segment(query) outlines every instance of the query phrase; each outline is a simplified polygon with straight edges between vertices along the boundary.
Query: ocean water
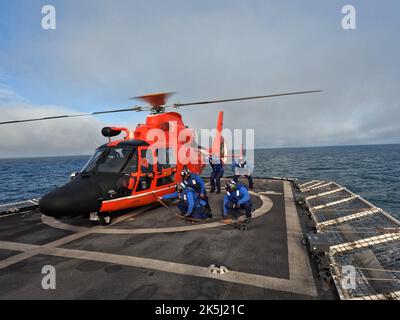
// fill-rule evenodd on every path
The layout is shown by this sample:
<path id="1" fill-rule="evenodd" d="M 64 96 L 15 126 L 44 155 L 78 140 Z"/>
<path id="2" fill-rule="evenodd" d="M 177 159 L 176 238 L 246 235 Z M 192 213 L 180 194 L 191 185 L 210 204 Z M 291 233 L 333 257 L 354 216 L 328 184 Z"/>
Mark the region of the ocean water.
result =
<path id="1" fill-rule="evenodd" d="M 255 150 L 255 165 L 254 176 L 267 177 L 275 176 L 297 178 L 301 181 L 317 179 L 327 179 L 335 181 L 362 196 L 377 206 L 400 218 L 400 145 L 376 145 L 372 146 L 350 146 L 301 148 L 259 149 Z M 40 197 L 45 193 L 67 182 L 71 172 L 79 171 L 88 160 L 89 156 L 71 156 L 69 157 L 27 158 L 13 159 L 0 159 L 0 203 L 6 203 Z M 226 167 L 226 175 L 232 174 L 229 166 Z"/>

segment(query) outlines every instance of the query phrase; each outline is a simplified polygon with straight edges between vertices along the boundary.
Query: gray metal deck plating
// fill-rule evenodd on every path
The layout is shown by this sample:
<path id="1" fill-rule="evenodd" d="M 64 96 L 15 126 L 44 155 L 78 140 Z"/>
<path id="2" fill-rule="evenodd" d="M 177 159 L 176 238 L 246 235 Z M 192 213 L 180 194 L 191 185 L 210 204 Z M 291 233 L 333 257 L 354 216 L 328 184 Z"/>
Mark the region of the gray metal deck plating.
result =
<path id="1" fill-rule="evenodd" d="M 329 251 L 325 253 L 329 259 L 335 285 L 330 285 L 318 277 L 318 270 L 311 261 L 303 240 L 305 234 L 310 232 L 309 219 L 295 201 L 291 181 L 275 179 L 256 179 L 256 187 L 252 195 L 255 206 L 254 218 L 249 231 L 241 231 L 221 223 L 220 218 L 222 195 L 209 195 L 215 218 L 203 223 L 189 224 L 175 216 L 176 209 L 153 206 L 137 209 L 115 218 L 113 225 L 106 227 L 92 226 L 83 218 L 56 220 L 43 216 L 36 210 L 23 214 L 10 212 L 0 217 L 0 299 L 255 299 L 337 299 L 336 289 L 341 299 L 394 299 L 399 297 L 399 267 L 400 261 L 399 222 L 390 215 L 335 183 L 327 181 L 313 181 L 300 185 L 301 193 L 294 192 L 296 197 L 302 197 L 319 234 L 325 235 L 329 242 Z M 53 265 L 56 269 L 57 286 L 55 290 L 45 290 L 40 286 L 44 276 L 41 272 L 44 265 Z M 353 289 L 343 286 L 343 266 L 354 266 L 356 285 Z M 224 266 L 229 270 L 224 273 L 213 272 L 211 265 Z"/>

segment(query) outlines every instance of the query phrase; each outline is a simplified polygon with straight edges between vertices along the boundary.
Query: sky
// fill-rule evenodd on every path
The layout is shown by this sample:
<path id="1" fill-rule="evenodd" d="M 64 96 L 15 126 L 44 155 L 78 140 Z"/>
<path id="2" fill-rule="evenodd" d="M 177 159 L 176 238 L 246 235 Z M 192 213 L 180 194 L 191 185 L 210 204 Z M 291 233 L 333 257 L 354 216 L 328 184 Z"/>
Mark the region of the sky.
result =
<path id="1" fill-rule="evenodd" d="M 225 112 L 225 127 L 233 129 L 255 129 L 255 147 L 281 147 L 400 143 L 400 99 L 398 95 L 400 79 L 399 2 L 395 0 L 376 1 L 368 0 L 327 1 L 313 0 L 252 1 L 178 0 L 160 1 L 56 0 L 15 1 L 0 1 L 0 121 L 127 107 L 140 104 L 129 97 L 155 92 L 176 92 L 170 103 L 320 89 L 325 91 L 317 94 L 182 108 L 181 112 L 186 124 L 197 129 L 215 127 L 218 110 Z M 134 127 L 145 120 L 146 113 L 124 113 L 0 126 L 0 157 L 39 156 L 89 154 L 106 140 L 100 133 L 101 128 L 108 125 Z M 56 8 L 56 30 L 44 30 L 41 25 L 43 6 L 51 4 Z M 342 7 L 348 3 L 356 8 L 356 30 L 342 29 Z"/>

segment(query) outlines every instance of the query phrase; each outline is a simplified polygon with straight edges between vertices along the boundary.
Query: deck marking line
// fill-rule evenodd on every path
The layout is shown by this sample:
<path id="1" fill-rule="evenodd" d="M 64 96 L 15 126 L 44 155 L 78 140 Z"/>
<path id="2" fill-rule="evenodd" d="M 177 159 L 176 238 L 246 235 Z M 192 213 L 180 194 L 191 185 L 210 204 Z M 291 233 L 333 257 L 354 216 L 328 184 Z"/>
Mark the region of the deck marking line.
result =
<path id="1" fill-rule="evenodd" d="M 27 257 L 39 254 L 53 256 L 64 257 L 74 259 L 87 260 L 128 266 L 133 267 L 149 269 L 165 272 L 211 279 L 263 288 L 273 290 L 289 292 L 300 294 L 308 294 L 302 281 L 298 281 L 286 279 L 270 277 L 256 274 L 252 274 L 243 272 L 231 271 L 225 274 L 214 274 L 210 273 L 207 267 L 184 264 L 166 261 L 139 257 L 97 252 L 62 248 L 58 248 L 53 246 L 42 246 L 0 241 L 0 248 L 12 250 L 28 250 L 20 254 Z"/>
<path id="2" fill-rule="evenodd" d="M 248 273 L 234 271 L 221 275 L 217 275 L 210 273 L 207 267 L 196 266 L 146 258 L 80 250 L 68 249 L 58 247 L 75 240 L 94 233 L 109 233 L 112 228 L 104 228 L 100 226 L 96 226 L 79 232 L 46 244 L 42 246 L 27 244 L 0 241 L 0 248 L 5 249 L 24 252 L 8 258 L 0 262 L 0 269 L 19 262 L 39 254 L 89 260 L 124 265 L 134 267 L 138 267 L 185 275 L 207 278 L 279 291 L 283 291 L 312 296 L 317 296 L 317 294 L 314 281 L 310 282 L 308 278 L 304 278 L 304 273 L 300 274 L 294 273 L 291 267 L 293 265 L 293 258 L 298 258 L 297 248 L 293 252 L 289 252 L 289 259 L 290 279 L 283 279 Z M 285 207 L 287 218 L 287 229 L 292 231 L 288 236 L 288 243 L 295 238 L 298 239 L 301 233 L 301 229 L 297 214 L 291 189 L 289 182 L 284 182 L 285 196 Z M 267 197 L 251 192 L 251 193 L 260 197 L 263 202 L 262 206 L 253 213 L 255 218 L 269 211 L 272 207 L 272 201 Z M 214 227 L 223 225 L 217 221 Z M 177 228 L 160 228 L 173 230 Z M 194 227 L 199 227 L 204 228 L 202 224 Z M 304 252 L 300 251 L 306 259 Z M 292 214 L 295 209 L 295 216 Z M 295 219 L 292 218 L 297 218 L 297 225 Z M 297 236 L 292 233 L 300 234 Z M 306 262 L 309 267 L 307 258 Z M 119 231 L 119 229 L 113 229 Z"/>
<path id="3" fill-rule="evenodd" d="M 141 234 L 164 233 L 185 232 L 225 226 L 227 226 L 223 223 L 218 221 L 214 222 L 191 225 L 172 227 L 148 228 L 126 229 L 128 228 L 123 229 L 113 228 L 109 227 L 93 229 L 95 228 L 80 227 L 69 225 L 61 222 L 53 218 L 42 215 L 42 222 L 52 227 L 61 229 L 66 230 L 75 231 L 94 230 L 91 232 L 98 234 Z M 272 200 L 265 196 L 256 192 L 250 191 L 251 195 L 257 196 L 261 199 L 262 203 L 261 207 L 255 210 L 252 215 L 254 219 L 267 213 L 272 209 L 273 205 Z M 142 212 L 135 211 L 135 213 L 127 216 L 126 218 L 121 220 L 117 222 L 120 222 L 127 219 L 137 215 Z"/>
<path id="4" fill-rule="evenodd" d="M 0 241 L 0 248 L 5 249 L 17 251 L 26 251 L 12 256 L 0 261 L 0 269 L 2 269 L 30 258 L 38 254 L 40 254 L 42 249 L 46 247 L 53 247 L 60 246 L 85 236 L 93 232 L 92 229 L 67 236 L 52 242 L 46 244 L 42 246 L 36 245 L 26 244 L 14 242 L 6 242 Z M 92 228 L 96 229 L 97 227 Z"/>
<path id="5" fill-rule="evenodd" d="M 288 252 L 289 274 L 290 280 L 302 281 L 309 290 L 311 292 L 307 295 L 318 296 L 317 291 L 309 260 L 308 256 L 301 242 L 303 235 L 297 210 L 295 204 L 294 198 L 290 182 L 284 181 L 284 197 L 286 220 L 287 236 Z"/>

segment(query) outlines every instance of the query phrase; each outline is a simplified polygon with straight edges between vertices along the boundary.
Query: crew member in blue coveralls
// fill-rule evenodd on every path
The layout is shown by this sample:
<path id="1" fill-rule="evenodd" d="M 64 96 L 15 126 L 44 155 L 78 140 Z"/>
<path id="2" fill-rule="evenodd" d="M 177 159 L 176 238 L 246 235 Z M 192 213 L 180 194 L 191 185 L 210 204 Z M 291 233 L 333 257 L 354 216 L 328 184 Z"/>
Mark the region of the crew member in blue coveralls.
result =
<path id="1" fill-rule="evenodd" d="M 211 210 L 210 206 L 209 205 L 208 198 L 206 193 L 205 184 L 202 178 L 198 175 L 194 173 L 190 172 L 190 170 L 185 166 L 181 172 L 182 181 L 185 185 L 186 186 L 191 188 L 196 191 L 198 195 L 206 204 L 205 208 L 210 218 L 212 217 Z"/>
<path id="2" fill-rule="evenodd" d="M 178 198 L 179 200 L 178 207 L 181 213 L 185 218 L 204 219 L 208 218 L 210 216 L 206 212 L 205 208 L 206 204 L 198 195 L 195 190 L 181 182 L 176 188 L 176 192 L 158 198 L 161 200 L 165 200 Z"/>
<path id="3" fill-rule="evenodd" d="M 216 157 L 210 154 L 209 158 L 209 162 L 212 170 L 210 177 L 211 188 L 210 192 L 213 193 L 216 189 L 216 193 L 219 194 L 221 191 L 221 178 L 223 177 L 224 171 L 224 165 L 222 159 Z"/>
<path id="4" fill-rule="evenodd" d="M 240 210 L 245 210 L 246 218 L 245 223 L 249 223 L 251 219 L 252 211 L 252 203 L 250 195 L 246 187 L 242 184 L 238 184 L 234 181 L 226 183 L 226 194 L 224 198 L 223 209 L 223 218 L 226 220 L 228 213 L 232 214 L 234 220 L 236 220 L 240 214 Z"/>
<path id="5" fill-rule="evenodd" d="M 251 166 L 249 162 L 244 159 L 244 157 L 240 157 L 239 161 L 237 162 L 233 159 L 232 166 L 232 170 L 234 174 L 234 178 L 233 180 L 237 183 L 238 181 L 241 176 L 245 176 L 248 180 L 249 188 L 253 190 L 253 185 L 252 172 L 254 168 Z"/>

